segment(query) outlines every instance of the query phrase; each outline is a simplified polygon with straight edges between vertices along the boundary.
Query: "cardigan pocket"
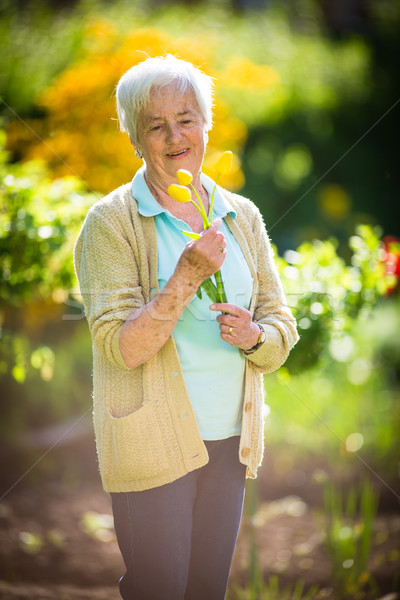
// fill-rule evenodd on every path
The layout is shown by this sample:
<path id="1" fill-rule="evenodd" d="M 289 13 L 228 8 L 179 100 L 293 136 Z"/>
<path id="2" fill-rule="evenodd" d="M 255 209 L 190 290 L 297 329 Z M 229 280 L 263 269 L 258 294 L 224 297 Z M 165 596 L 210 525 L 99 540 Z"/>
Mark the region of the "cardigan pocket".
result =
<path id="1" fill-rule="evenodd" d="M 168 465 L 156 412 L 150 403 L 144 403 L 138 410 L 126 416 L 117 418 L 109 411 L 111 424 L 112 444 L 113 451 L 112 458 L 113 479 L 120 481 L 128 481 L 154 477 L 167 469 Z"/>

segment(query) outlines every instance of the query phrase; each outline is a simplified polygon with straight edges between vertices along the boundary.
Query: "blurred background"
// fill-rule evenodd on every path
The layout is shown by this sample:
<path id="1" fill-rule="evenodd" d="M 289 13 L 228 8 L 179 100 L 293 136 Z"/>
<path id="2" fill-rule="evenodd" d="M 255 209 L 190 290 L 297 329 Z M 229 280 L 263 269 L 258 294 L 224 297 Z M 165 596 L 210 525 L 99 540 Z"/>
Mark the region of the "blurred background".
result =
<path id="1" fill-rule="evenodd" d="M 218 0 L 210 2 L 125 1 L 0 1 L 0 384 L 1 388 L 0 598 L 118 598 L 116 582 L 123 570 L 113 533 L 110 504 L 99 483 L 91 421 L 91 343 L 73 270 L 72 248 L 88 209 L 98 198 L 131 179 L 141 164 L 116 122 L 114 89 L 123 72 L 146 57 L 171 53 L 194 63 L 215 79 L 215 119 L 203 168 L 211 176 L 213 163 L 224 150 L 234 151 L 234 167 L 221 184 L 252 199 L 261 209 L 276 252 L 276 259 L 290 306 L 298 320 L 301 338 L 284 367 L 265 378 L 266 456 L 258 482 L 250 482 L 229 592 L 230 600 L 330 598 L 375 599 L 400 591 L 399 449 L 400 325 L 399 303 L 400 237 L 397 134 L 400 122 L 400 84 L 398 71 L 400 4 L 394 0 Z"/>

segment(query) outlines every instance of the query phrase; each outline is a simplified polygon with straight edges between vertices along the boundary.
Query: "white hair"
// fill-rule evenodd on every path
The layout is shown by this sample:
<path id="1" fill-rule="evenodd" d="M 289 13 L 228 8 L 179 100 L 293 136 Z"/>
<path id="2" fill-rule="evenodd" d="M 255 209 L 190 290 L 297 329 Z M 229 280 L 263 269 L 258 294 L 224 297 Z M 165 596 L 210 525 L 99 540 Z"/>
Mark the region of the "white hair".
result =
<path id="1" fill-rule="evenodd" d="M 212 127 L 213 83 L 212 78 L 201 71 L 191 63 L 177 58 L 171 54 L 163 57 L 150 58 L 130 68 L 120 79 L 116 87 L 117 110 L 121 131 L 127 133 L 133 142 L 137 144 L 137 124 L 139 112 L 145 105 L 149 99 L 151 90 L 161 88 L 172 83 L 176 84 L 180 93 L 184 93 L 189 87 L 194 93 L 200 110 L 203 116 L 207 132 Z"/>

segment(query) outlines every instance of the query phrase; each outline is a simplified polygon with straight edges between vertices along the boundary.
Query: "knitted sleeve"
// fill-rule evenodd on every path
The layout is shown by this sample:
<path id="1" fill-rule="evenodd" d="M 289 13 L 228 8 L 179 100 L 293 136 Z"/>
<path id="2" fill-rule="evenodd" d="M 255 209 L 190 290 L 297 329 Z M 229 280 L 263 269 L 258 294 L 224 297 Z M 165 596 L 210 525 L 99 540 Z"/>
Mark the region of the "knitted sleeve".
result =
<path id="1" fill-rule="evenodd" d="M 145 303 L 139 279 L 138 267 L 132 246 L 126 237 L 117 215 L 94 207 L 89 212 L 76 243 L 74 254 L 75 268 L 79 283 L 85 311 L 94 344 L 115 365 L 126 368 L 119 349 L 119 336 L 122 325 L 130 314 Z"/>
<path id="2" fill-rule="evenodd" d="M 262 324 L 266 333 L 266 341 L 259 349 L 247 357 L 259 371 L 267 373 L 277 370 L 285 361 L 291 349 L 299 338 L 297 333 L 295 320 L 286 302 L 279 276 L 273 257 L 273 252 L 260 211 L 255 207 L 252 229 L 256 246 L 256 257 L 259 285 L 258 296 L 253 318 L 255 322 Z"/>

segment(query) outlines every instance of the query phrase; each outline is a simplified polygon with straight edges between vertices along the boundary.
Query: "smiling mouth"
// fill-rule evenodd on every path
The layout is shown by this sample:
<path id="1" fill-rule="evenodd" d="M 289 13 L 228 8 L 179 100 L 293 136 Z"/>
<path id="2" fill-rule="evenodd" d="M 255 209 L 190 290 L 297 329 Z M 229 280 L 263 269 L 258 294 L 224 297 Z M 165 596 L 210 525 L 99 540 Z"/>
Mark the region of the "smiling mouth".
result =
<path id="1" fill-rule="evenodd" d="M 167 156 L 171 157 L 175 157 L 180 156 L 184 154 L 188 151 L 188 148 L 187 148 L 180 151 L 172 153 L 167 154 Z"/>

